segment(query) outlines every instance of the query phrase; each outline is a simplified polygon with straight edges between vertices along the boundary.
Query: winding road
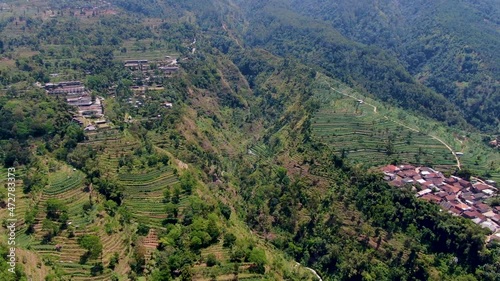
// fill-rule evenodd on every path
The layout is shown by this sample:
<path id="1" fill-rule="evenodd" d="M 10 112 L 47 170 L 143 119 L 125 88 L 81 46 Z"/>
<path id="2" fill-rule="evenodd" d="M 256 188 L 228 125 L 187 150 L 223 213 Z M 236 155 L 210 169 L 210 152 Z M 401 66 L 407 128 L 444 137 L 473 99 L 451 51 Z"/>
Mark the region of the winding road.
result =
<path id="1" fill-rule="evenodd" d="M 458 169 L 461 170 L 461 164 L 459 158 L 454 151 L 449 145 L 439 138 L 435 136 L 431 135 L 427 135 L 430 137 L 433 139 L 434 139 L 443 144 L 447 149 L 451 151 L 456 160 Z M 391 119 L 386 116 L 384 116 L 384 118 L 401 126 L 418 133 L 422 133 L 422 132 L 416 129 L 410 127 L 398 121 Z"/>

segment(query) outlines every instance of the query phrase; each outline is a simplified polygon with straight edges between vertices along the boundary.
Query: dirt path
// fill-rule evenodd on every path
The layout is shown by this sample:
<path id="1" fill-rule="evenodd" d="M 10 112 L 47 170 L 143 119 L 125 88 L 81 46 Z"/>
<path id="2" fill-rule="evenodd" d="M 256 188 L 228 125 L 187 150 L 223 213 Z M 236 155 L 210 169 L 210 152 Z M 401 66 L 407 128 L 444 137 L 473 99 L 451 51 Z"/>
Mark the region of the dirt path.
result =
<path id="1" fill-rule="evenodd" d="M 440 142 L 444 145 L 451 151 L 455 158 L 457 162 L 457 166 L 460 171 L 461 169 L 461 164 L 459 158 L 451 147 L 446 143 L 442 140 L 435 136 L 429 135 L 432 138 Z"/>
<path id="2" fill-rule="evenodd" d="M 455 157 L 458 169 L 461 170 L 461 165 L 459 157 L 458 157 L 453 149 L 446 143 L 441 139 L 437 137 L 432 135 L 427 135 L 430 137 L 436 140 L 445 146 L 453 155 Z M 421 133 L 421 131 L 417 129 L 408 126 L 398 121 L 391 119 L 386 116 L 383 117 L 386 118 L 386 119 L 397 124 L 410 130 L 419 133 Z M 329 82 L 328 84 L 330 88 L 330 89 L 338 93 L 343 95 L 354 99 L 359 101 L 363 101 L 362 100 L 356 97 L 339 91 L 330 86 Z M 363 103 L 374 108 L 374 113 L 377 113 L 377 107 L 371 104 L 364 102 Z"/>
<path id="3" fill-rule="evenodd" d="M 330 89 L 336 92 L 345 96 L 347 96 L 354 99 L 362 102 L 362 103 L 372 107 L 374 109 L 374 113 L 377 113 L 377 107 L 371 104 L 364 101 L 363 100 L 353 96 L 339 91 L 330 86 Z"/>
<path id="4" fill-rule="evenodd" d="M 449 145 L 439 138 L 435 136 L 431 135 L 427 135 L 430 137 L 438 141 L 444 145 L 452 153 L 456 160 L 458 169 L 460 170 L 461 169 L 461 165 L 460 161 L 458 157 L 454 151 Z M 398 121 L 391 119 L 386 116 L 383 117 L 386 118 L 386 119 L 397 124 L 415 132 L 420 133 L 422 132 L 418 130 L 410 127 Z"/>
<path id="5" fill-rule="evenodd" d="M 320 281 L 322 281 L 322 279 L 318 273 L 313 269 L 308 267 L 303 267 L 306 269 L 312 272 L 319 280 Z M 297 262 L 296 261 L 296 266 L 301 266 L 301 264 Z"/>

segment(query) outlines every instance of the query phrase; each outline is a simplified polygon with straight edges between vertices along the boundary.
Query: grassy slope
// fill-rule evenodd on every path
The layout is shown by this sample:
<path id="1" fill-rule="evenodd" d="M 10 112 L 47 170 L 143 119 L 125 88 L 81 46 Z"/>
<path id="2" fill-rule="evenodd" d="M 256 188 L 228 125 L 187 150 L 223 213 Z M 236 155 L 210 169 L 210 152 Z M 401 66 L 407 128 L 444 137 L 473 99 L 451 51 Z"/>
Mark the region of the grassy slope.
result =
<path id="1" fill-rule="evenodd" d="M 455 158 L 444 145 L 432 137 L 436 137 L 444 141 L 456 152 L 464 152 L 464 156 L 460 158 L 461 166 L 472 170 L 481 176 L 486 170 L 490 173 L 493 180 L 500 181 L 500 153 L 496 150 L 489 147 L 482 140 L 486 135 L 461 131 L 453 128 L 446 127 L 434 121 L 421 116 L 410 114 L 399 108 L 390 106 L 366 97 L 338 82 L 322 76 L 318 79 L 315 93 L 317 98 L 323 106 L 315 116 L 313 123 L 313 130 L 318 138 L 323 142 L 330 145 L 339 153 L 343 149 L 349 150 L 349 158 L 357 162 L 364 163 L 368 166 L 385 164 L 396 158 L 404 162 L 428 164 L 447 170 L 453 170 L 457 167 Z M 385 153 L 389 134 L 393 134 L 397 136 L 394 142 L 395 154 L 389 156 Z M 357 99 L 361 99 L 365 102 L 358 106 Z M 419 148 L 422 149 L 421 157 L 417 158 Z M 340 95 L 337 91 L 353 96 Z M 375 113 L 373 106 L 378 109 Z"/>

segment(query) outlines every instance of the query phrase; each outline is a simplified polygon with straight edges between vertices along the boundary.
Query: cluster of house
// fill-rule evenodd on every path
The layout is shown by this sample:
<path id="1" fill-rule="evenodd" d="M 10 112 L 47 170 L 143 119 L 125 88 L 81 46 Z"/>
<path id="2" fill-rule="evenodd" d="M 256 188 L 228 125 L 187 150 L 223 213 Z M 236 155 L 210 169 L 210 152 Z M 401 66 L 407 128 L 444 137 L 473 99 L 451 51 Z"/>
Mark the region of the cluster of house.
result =
<path id="1" fill-rule="evenodd" d="M 102 102 L 102 98 L 98 97 L 93 98 L 90 92 L 85 87 L 81 81 L 63 81 L 65 82 L 53 83 L 46 83 L 44 86 L 45 90 L 50 94 L 64 96 L 68 105 L 75 106 L 77 109 L 77 114 L 73 116 L 73 121 L 84 127 L 85 125 L 85 131 L 94 131 L 98 128 L 104 128 L 109 127 L 103 113 L 104 109 Z M 86 119 L 89 119 L 92 118 L 92 122 L 86 122 Z"/>
<path id="2" fill-rule="evenodd" d="M 128 69 L 132 72 L 134 84 L 130 88 L 134 94 L 134 97 L 128 99 L 128 103 L 132 105 L 136 108 L 143 106 L 145 101 L 149 97 L 145 96 L 147 91 L 159 91 L 164 90 L 163 83 L 163 79 L 170 76 L 178 71 L 179 67 L 176 61 L 178 60 L 166 55 L 163 60 L 157 60 L 151 61 L 143 59 L 128 60 L 124 61 L 124 67 Z M 173 104 L 169 102 L 166 102 L 162 105 L 168 108 L 172 108 Z"/>
<path id="3" fill-rule="evenodd" d="M 132 71 L 134 81 L 136 85 L 133 86 L 144 86 L 153 87 L 151 86 L 162 84 L 162 79 L 170 76 L 175 73 L 179 70 L 179 66 L 177 64 L 177 60 L 169 56 L 165 56 L 165 58 L 161 60 L 157 60 L 151 61 L 145 59 L 141 59 L 129 60 L 124 61 L 124 67 Z"/>
<path id="4" fill-rule="evenodd" d="M 484 181 L 478 179 L 474 179 L 470 181 L 454 176 L 446 177 L 440 172 L 428 167 L 417 167 L 410 165 L 389 165 L 382 168 L 384 174 L 384 178 L 392 186 L 396 187 L 411 186 L 417 191 L 416 196 L 424 200 L 440 205 L 442 209 L 446 210 L 454 215 L 470 219 L 481 226 L 489 229 L 495 234 L 492 237 L 500 240 L 500 206 L 494 207 L 485 204 L 485 200 L 495 195 L 498 190 L 496 186 L 496 182 L 490 180 Z"/>

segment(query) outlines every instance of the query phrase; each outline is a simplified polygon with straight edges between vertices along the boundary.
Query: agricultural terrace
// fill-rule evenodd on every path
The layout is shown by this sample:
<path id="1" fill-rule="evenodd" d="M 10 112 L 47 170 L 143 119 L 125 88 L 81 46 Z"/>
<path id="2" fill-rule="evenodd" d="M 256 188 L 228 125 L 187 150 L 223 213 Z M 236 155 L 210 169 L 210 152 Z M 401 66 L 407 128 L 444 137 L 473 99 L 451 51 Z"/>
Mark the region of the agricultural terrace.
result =
<path id="1" fill-rule="evenodd" d="M 118 175 L 118 180 L 125 188 L 125 196 L 123 205 L 132 211 L 132 217 L 138 222 L 145 225 L 158 228 L 162 226 L 163 222 L 167 217 L 166 210 L 166 204 L 164 201 L 164 192 L 168 189 L 172 195 L 174 191 L 173 185 L 179 181 L 173 170 L 165 167 L 163 168 L 140 174 L 138 173 L 126 173 Z M 184 197 L 181 196 L 179 204 L 182 204 Z"/>
<path id="2" fill-rule="evenodd" d="M 147 39 L 135 40 L 137 39 L 131 39 L 123 42 L 122 47 L 114 52 L 114 58 L 121 61 L 137 59 L 142 59 L 151 61 L 162 60 L 168 55 L 175 58 L 178 54 L 172 52 L 175 46 L 167 42 L 159 40 Z"/>
<path id="3" fill-rule="evenodd" d="M 84 182 L 84 174 L 67 166 L 63 166 L 56 171 L 49 173 L 49 184 L 43 191 L 37 202 L 38 210 L 33 228 L 33 233 L 30 237 L 26 233 L 27 226 L 23 227 L 19 237 L 20 244 L 36 253 L 41 259 L 44 264 L 60 271 L 73 280 L 104 280 L 111 277 L 112 271 L 104 269 L 103 274 L 92 273 L 93 265 L 99 262 L 108 263 L 112 255 L 116 252 L 122 257 L 126 255 L 123 238 L 111 231 L 106 231 L 105 219 L 96 219 L 97 215 L 96 208 L 85 209 L 85 205 L 89 203 L 92 197 L 97 200 L 98 195 L 88 189 Z M 47 239 L 48 230 L 44 226 L 44 222 L 48 216 L 47 207 L 49 200 L 56 200 L 63 205 L 68 216 L 67 227 L 59 229 L 51 238 Z M 85 256 L 86 250 L 80 247 L 78 243 L 78 237 L 91 234 L 102 237 L 103 251 L 99 258 L 82 261 L 82 256 Z"/>
<path id="4" fill-rule="evenodd" d="M 312 130 L 315 137 L 320 141 L 334 148 L 338 155 L 343 155 L 352 161 L 370 166 L 379 165 L 394 161 L 432 165 L 436 167 L 449 168 L 456 164 L 454 157 L 448 149 L 442 144 L 428 135 L 409 128 L 380 113 L 374 111 L 374 106 L 353 98 L 339 93 L 323 86 L 316 89 L 316 96 L 322 105 L 320 109 L 315 115 L 312 122 Z"/>
<path id="5" fill-rule="evenodd" d="M 132 155 L 136 149 L 140 148 L 140 143 L 132 136 L 126 132 L 121 132 L 117 130 L 107 130 L 103 131 L 87 134 L 87 140 L 83 143 L 77 144 L 80 146 L 90 146 L 98 151 L 98 162 L 99 168 L 106 173 L 115 172 L 120 166 L 120 159 L 124 159 L 128 155 Z"/>

